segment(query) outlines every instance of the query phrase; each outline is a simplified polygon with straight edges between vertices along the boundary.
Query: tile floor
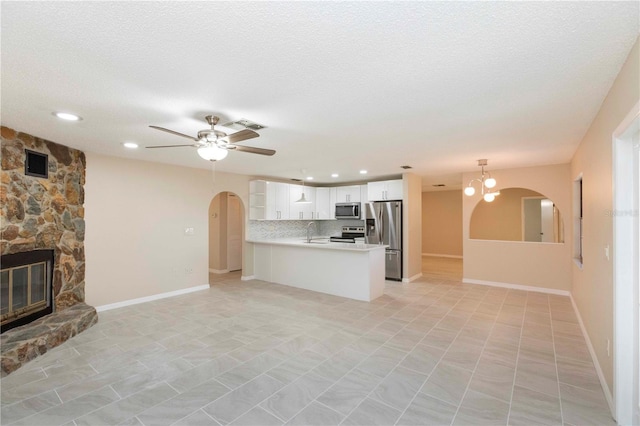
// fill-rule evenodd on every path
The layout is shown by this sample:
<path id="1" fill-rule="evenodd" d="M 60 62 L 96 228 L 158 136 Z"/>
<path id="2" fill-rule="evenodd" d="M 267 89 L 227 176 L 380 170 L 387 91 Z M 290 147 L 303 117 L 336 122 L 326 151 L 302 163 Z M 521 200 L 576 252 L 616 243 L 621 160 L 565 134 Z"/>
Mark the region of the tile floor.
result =
<path id="1" fill-rule="evenodd" d="M 210 290 L 100 313 L 99 324 L 1 380 L 1 424 L 6 425 L 338 425 L 442 425 L 453 424 L 528 425 L 539 424 L 598 425 L 613 424 L 583 337 L 568 297 L 463 284 L 456 280 L 431 276 L 411 284 L 387 283 L 385 295 L 369 304 L 258 281 L 241 282 L 233 273 L 216 279 Z"/>

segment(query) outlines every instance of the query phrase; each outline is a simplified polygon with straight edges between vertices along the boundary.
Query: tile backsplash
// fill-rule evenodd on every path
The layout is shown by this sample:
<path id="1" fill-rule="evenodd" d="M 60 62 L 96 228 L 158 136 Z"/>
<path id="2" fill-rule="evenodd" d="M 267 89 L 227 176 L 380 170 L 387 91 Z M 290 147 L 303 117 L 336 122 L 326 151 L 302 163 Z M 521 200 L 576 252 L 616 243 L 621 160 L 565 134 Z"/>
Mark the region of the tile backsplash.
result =
<path id="1" fill-rule="evenodd" d="M 264 221 L 250 220 L 248 226 L 246 235 L 247 239 L 264 239 L 306 237 L 307 225 L 312 221 L 307 220 L 295 221 L 296 220 L 276 221 Z M 364 221 L 360 220 L 315 220 L 316 228 L 313 232 L 314 236 L 332 236 L 341 234 L 343 226 L 364 226 Z"/>

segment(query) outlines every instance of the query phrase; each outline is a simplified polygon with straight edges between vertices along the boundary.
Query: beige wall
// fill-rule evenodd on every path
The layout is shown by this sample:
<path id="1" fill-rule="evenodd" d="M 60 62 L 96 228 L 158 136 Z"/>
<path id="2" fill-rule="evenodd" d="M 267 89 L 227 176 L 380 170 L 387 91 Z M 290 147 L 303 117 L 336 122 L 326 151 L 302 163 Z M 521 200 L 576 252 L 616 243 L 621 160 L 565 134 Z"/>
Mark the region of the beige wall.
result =
<path id="1" fill-rule="evenodd" d="M 510 241 L 473 240 L 469 238 L 469 228 L 471 216 L 476 204 L 482 200 L 480 194 L 471 197 L 463 196 L 463 276 L 465 280 L 473 280 L 530 286 L 565 291 L 569 291 L 571 287 L 571 246 L 568 242 L 560 244 Z M 498 183 L 497 189 L 510 187 L 527 188 L 540 193 L 554 201 L 561 213 L 566 217 L 571 207 L 571 193 L 570 164 L 490 171 Z M 463 183 L 478 177 L 479 173 L 463 173 Z"/>
<path id="2" fill-rule="evenodd" d="M 403 192 L 406 196 L 403 200 L 403 280 L 408 280 L 412 278 L 418 278 L 422 273 L 422 260 L 421 256 L 422 238 L 422 203 L 421 178 L 414 174 L 406 172 L 403 176 Z"/>
<path id="3" fill-rule="evenodd" d="M 247 206 L 250 177 L 198 169 L 132 160 L 87 153 L 87 172 L 85 208 L 86 232 L 85 242 L 87 262 L 86 281 L 86 302 L 92 305 L 99 306 L 208 284 L 209 247 L 208 220 L 209 205 L 215 194 L 224 191 L 235 192 Z M 249 263 L 247 274 L 252 274 L 252 257 L 245 255 L 245 267 Z M 195 236 L 184 236 L 184 227 L 195 227 Z"/>
<path id="4" fill-rule="evenodd" d="M 451 191 L 434 191 L 422 193 L 422 254 L 434 254 L 452 256 L 462 256 L 462 190 L 453 190 Z"/>
<path id="5" fill-rule="evenodd" d="M 508 241 L 523 241 L 522 228 L 522 197 L 539 197 L 541 194 L 531 190 L 522 188 L 509 188 L 500 192 L 493 202 L 489 203 L 483 202 L 477 203 L 471 217 L 470 228 L 470 238 L 475 239 L 505 240 Z"/>
<path id="6" fill-rule="evenodd" d="M 211 202 L 209 209 L 209 270 L 221 271 L 226 269 L 226 225 L 226 200 L 227 192 L 217 194 Z"/>
<path id="7" fill-rule="evenodd" d="M 572 262 L 572 293 L 610 390 L 613 385 L 613 355 L 608 357 L 606 348 L 607 340 L 613 341 L 613 262 L 607 260 L 604 254 L 604 247 L 613 245 L 613 229 L 612 218 L 604 213 L 613 209 L 612 192 L 612 134 L 625 117 L 638 102 L 640 98 L 640 46 L 637 40 L 625 64 L 621 70 L 575 154 L 571 163 L 571 180 L 576 179 L 581 173 L 583 180 L 583 215 L 584 237 L 583 254 L 584 264 L 582 269 Z M 571 215 L 576 216 L 578 211 L 573 210 Z"/>

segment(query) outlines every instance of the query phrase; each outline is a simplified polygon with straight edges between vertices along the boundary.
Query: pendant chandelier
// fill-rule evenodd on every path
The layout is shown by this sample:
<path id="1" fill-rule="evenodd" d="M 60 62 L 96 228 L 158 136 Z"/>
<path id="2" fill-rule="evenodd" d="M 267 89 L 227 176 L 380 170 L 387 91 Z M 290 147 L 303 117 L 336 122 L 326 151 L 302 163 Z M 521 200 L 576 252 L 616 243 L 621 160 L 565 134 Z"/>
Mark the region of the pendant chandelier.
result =
<path id="1" fill-rule="evenodd" d="M 485 171 L 484 167 L 487 166 L 488 160 L 486 159 L 479 159 L 478 164 L 481 168 L 481 178 L 472 179 L 467 186 L 464 191 L 465 195 L 469 196 L 473 196 L 476 191 L 473 185 L 476 181 L 480 183 L 480 192 L 485 202 L 490 202 L 494 201 L 495 197 L 501 193 L 498 191 L 491 191 L 491 189 L 495 187 L 497 183 L 495 179 L 491 177 L 490 173 Z"/>

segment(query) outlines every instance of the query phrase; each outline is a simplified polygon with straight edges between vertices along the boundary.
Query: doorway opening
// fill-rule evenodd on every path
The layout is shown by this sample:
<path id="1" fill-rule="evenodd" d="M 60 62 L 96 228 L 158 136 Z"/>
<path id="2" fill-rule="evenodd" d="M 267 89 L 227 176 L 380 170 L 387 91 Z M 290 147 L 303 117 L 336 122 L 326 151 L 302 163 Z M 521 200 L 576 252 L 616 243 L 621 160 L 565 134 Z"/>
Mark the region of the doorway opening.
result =
<path id="1" fill-rule="evenodd" d="M 619 424 L 640 424 L 640 418 L 640 287 L 638 259 L 640 255 L 639 211 L 640 197 L 640 103 L 638 103 L 616 130 L 613 135 L 613 172 L 614 186 L 613 197 L 614 201 L 612 213 L 614 234 L 613 248 L 614 290 L 614 416 Z"/>
<path id="2" fill-rule="evenodd" d="M 242 272 L 244 231 L 244 207 L 242 201 L 236 194 L 227 191 L 217 194 L 211 201 L 209 208 L 209 280 L 210 284 L 235 278 L 240 279 Z"/>

